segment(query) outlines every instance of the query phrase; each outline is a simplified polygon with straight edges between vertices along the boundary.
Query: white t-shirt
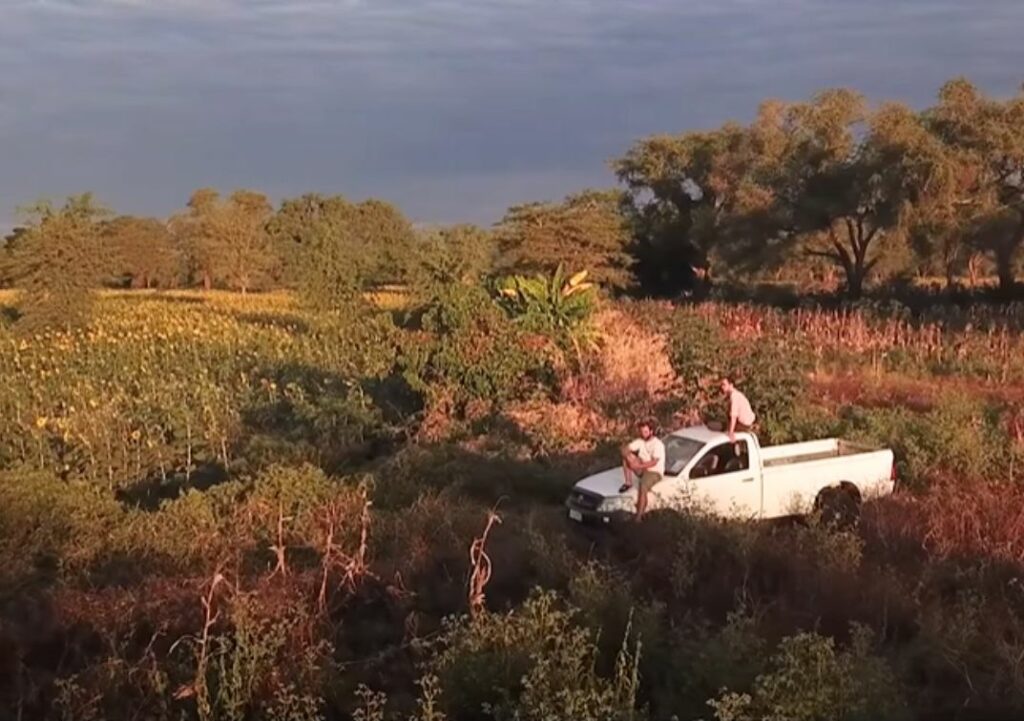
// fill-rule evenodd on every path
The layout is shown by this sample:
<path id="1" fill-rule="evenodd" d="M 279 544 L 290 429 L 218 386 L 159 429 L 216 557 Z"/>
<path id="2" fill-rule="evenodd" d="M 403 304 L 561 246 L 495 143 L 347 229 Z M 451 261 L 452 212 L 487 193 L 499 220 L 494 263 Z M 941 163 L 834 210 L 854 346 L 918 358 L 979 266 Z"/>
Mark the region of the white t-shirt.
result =
<path id="1" fill-rule="evenodd" d="M 665 472 L 665 460 L 666 456 L 664 444 L 659 438 L 652 436 L 647 441 L 637 438 L 629 444 L 629 450 L 637 454 L 640 460 L 645 463 L 653 460 L 657 461 L 655 465 L 648 469 L 663 476 Z"/>
<path id="2" fill-rule="evenodd" d="M 730 395 L 730 418 L 734 417 L 741 423 L 747 426 L 752 426 L 755 420 L 755 415 L 747 397 L 739 391 L 734 389 Z"/>

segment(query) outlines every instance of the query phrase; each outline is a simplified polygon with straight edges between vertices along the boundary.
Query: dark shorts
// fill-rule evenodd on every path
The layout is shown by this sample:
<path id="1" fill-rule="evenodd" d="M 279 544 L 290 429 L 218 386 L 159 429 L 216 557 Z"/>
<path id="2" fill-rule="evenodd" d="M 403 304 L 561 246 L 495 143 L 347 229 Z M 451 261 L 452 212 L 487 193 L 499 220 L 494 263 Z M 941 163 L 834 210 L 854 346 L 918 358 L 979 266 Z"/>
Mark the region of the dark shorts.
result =
<path id="1" fill-rule="evenodd" d="M 648 470 L 643 473 L 640 478 L 640 486 L 644 491 L 648 491 L 655 485 L 663 479 L 662 475 L 656 472 Z"/>

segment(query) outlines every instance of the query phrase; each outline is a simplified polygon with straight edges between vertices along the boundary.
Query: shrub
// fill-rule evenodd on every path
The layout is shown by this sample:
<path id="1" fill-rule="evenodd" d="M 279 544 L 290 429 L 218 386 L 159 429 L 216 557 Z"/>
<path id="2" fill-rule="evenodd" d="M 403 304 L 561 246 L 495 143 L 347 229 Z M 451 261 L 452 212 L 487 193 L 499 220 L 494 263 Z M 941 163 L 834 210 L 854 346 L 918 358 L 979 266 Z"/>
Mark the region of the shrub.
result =
<path id="1" fill-rule="evenodd" d="M 39 472 L 10 471 L 0 473 L 0 555 L 4 560 L 1 573 L 13 579 L 42 565 L 67 570 L 81 568 L 90 563 L 106 549 L 106 539 L 111 529 L 123 522 L 124 514 L 119 504 L 111 497 L 86 484 L 63 482 L 50 474 Z"/>
<path id="2" fill-rule="evenodd" d="M 811 358 L 793 338 L 765 336 L 753 331 L 737 333 L 690 309 L 672 309 L 646 302 L 631 309 L 633 316 L 646 321 L 667 334 L 672 352 L 672 364 L 682 383 L 684 392 L 693 398 L 693 410 L 705 417 L 724 416 L 727 410 L 717 386 L 722 376 L 730 376 L 750 399 L 766 440 L 789 440 L 798 426 L 798 409 L 806 399 L 807 375 L 811 367 Z"/>
<path id="3" fill-rule="evenodd" d="M 553 593 L 537 593 L 519 609 L 509 614 L 488 613 L 473 620 L 459 619 L 450 621 L 440 643 L 442 648 L 431 665 L 440 680 L 446 708 L 452 719 L 476 718 L 480 710 L 497 719 L 527 718 L 552 721 L 569 718 L 585 721 L 605 721 L 641 718 L 635 707 L 638 684 L 639 648 L 632 648 L 629 628 L 611 679 L 596 674 L 597 649 L 592 635 L 574 622 L 576 612 L 562 607 Z"/>
<path id="4" fill-rule="evenodd" d="M 843 414 L 843 432 L 853 438 L 890 447 L 894 450 L 902 479 L 919 488 L 937 473 L 951 473 L 969 477 L 1007 478 L 1010 473 L 1010 463 L 1015 457 L 1009 437 L 1000 423 L 997 412 L 980 401 L 958 394 L 947 394 L 940 399 L 934 409 L 924 413 L 916 413 L 904 408 L 867 409 L 847 408 Z"/>
<path id="5" fill-rule="evenodd" d="M 494 302 L 482 287 L 455 285 L 445 289 L 428 308 L 423 317 L 423 329 L 433 335 L 430 345 L 416 356 L 407 356 L 407 369 L 420 391 L 435 386 L 452 391 L 460 407 L 473 400 L 497 402 L 523 396 L 544 383 L 550 384 L 550 367 L 544 351 L 520 332 Z"/>
<path id="6" fill-rule="evenodd" d="M 783 640 L 771 662 L 769 671 L 758 676 L 749 694 L 724 691 L 717 699 L 709 701 L 719 721 L 753 721 L 763 719 L 802 721 L 860 720 L 901 718 L 905 716 L 904 705 L 888 664 L 871 653 L 872 634 L 863 627 L 854 627 L 852 644 L 846 649 L 838 650 L 833 639 L 813 633 L 801 633 Z"/>

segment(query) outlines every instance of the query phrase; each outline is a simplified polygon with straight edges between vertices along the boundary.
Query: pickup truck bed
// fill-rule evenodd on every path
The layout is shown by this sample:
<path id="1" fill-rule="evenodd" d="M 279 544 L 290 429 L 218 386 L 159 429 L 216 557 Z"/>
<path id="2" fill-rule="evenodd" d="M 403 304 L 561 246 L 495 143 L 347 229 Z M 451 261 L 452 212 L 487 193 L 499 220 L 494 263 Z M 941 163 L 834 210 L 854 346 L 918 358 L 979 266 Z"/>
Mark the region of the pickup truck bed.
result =
<path id="1" fill-rule="evenodd" d="M 762 447 L 761 451 L 763 464 L 766 468 L 775 466 L 796 464 L 820 460 L 868 453 L 877 450 L 869 446 L 854 443 L 841 439 L 834 438 L 817 441 Z"/>

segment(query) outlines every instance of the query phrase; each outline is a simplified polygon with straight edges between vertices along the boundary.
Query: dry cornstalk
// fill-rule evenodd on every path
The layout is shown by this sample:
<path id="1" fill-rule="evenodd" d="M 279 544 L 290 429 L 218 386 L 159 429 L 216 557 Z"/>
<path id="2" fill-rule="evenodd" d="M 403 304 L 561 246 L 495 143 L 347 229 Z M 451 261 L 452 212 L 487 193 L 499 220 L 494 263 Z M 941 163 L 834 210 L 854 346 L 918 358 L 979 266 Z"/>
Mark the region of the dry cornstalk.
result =
<path id="1" fill-rule="evenodd" d="M 359 546 L 353 555 L 345 554 L 340 546 L 334 542 L 339 524 L 346 514 L 344 505 L 334 502 L 326 508 L 323 520 L 326 531 L 322 561 L 321 583 L 318 598 L 318 605 L 321 612 L 325 612 L 327 607 L 328 585 L 330 573 L 336 566 L 344 569 L 342 584 L 354 592 L 362 578 L 370 574 L 367 558 L 368 554 L 368 539 L 371 520 L 370 509 L 372 504 L 365 489 L 360 494 L 361 505 Z"/>
<path id="2" fill-rule="evenodd" d="M 208 692 L 206 685 L 206 675 L 209 656 L 210 633 L 220 616 L 220 611 L 214 609 L 214 601 L 218 587 L 223 583 L 227 583 L 225 576 L 218 570 L 214 573 L 208 592 L 199 598 L 204 612 L 204 623 L 201 633 L 197 642 L 198 648 L 197 654 L 196 673 L 192 683 L 181 687 L 174 693 L 174 699 L 179 700 L 196 696 L 201 718 L 208 718 L 210 711 Z M 171 648 L 172 652 L 177 642 Z"/>
<path id="3" fill-rule="evenodd" d="M 472 572 L 469 584 L 468 599 L 470 614 L 471 618 L 476 618 L 485 610 L 485 595 L 484 590 L 491 577 L 492 567 L 491 561 L 486 552 L 486 543 L 490 532 L 495 523 L 501 524 L 501 519 L 494 510 L 490 510 L 488 514 L 487 523 L 481 537 L 475 538 L 471 545 L 469 553 Z"/>

